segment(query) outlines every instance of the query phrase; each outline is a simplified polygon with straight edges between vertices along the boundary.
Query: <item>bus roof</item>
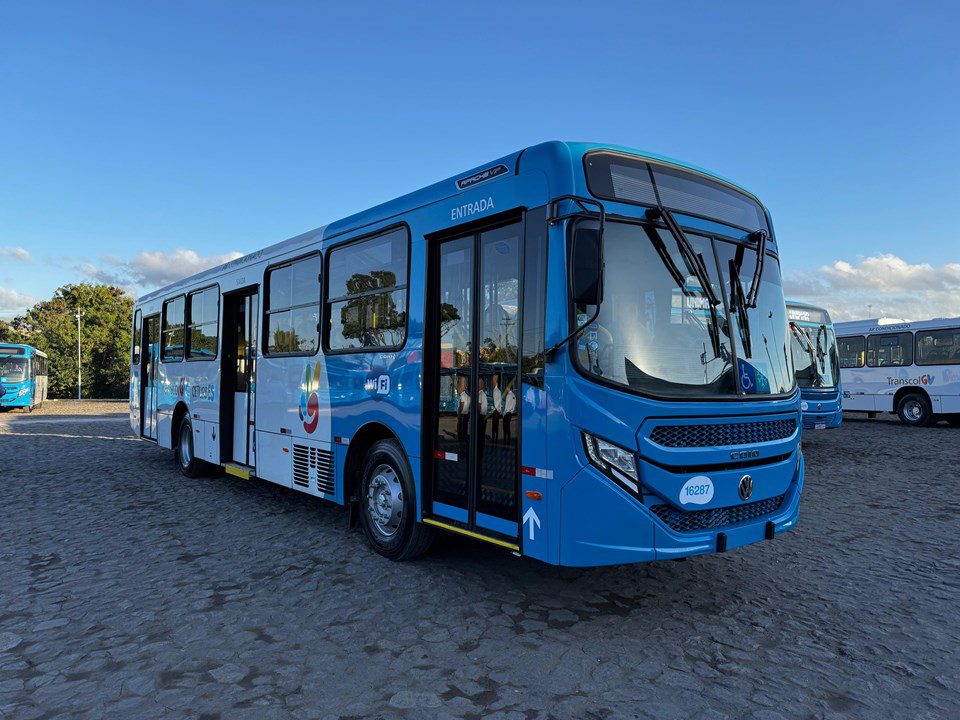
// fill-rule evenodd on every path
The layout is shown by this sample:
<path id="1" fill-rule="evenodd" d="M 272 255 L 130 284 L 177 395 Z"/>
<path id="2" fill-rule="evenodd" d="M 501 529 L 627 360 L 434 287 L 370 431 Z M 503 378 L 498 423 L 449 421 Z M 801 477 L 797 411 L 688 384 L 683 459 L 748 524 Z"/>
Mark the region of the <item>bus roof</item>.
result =
<path id="1" fill-rule="evenodd" d="M 497 175 L 520 174 L 522 161 L 524 171 L 540 169 L 549 177 L 558 175 L 558 171 L 564 171 L 562 180 L 569 180 L 570 168 L 580 164 L 583 154 L 595 150 L 610 150 L 626 153 L 649 160 L 669 164 L 721 182 L 751 197 L 765 208 L 755 196 L 743 187 L 711 171 L 655 153 L 617 145 L 597 143 L 549 141 L 523 149 L 465 171 L 430 185 L 329 224 L 277 243 L 180 280 L 141 296 L 136 304 L 173 294 L 177 291 L 241 266 L 280 255 L 289 250 L 322 240 L 326 240 L 385 221 L 429 204 L 452 197 L 473 187 L 469 180 L 479 174 L 493 170 Z"/>
<path id="2" fill-rule="evenodd" d="M 844 322 L 834 324 L 836 335 L 860 335 L 906 331 L 932 330 L 937 329 L 960 327 L 960 317 L 940 318 L 922 321 L 900 321 L 889 318 L 882 318 Z"/>
<path id="3" fill-rule="evenodd" d="M 29 345 L 13 343 L 0 343 L 0 355 L 23 355 L 28 356 L 35 355 L 46 358 L 47 356 L 45 353 Z"/>

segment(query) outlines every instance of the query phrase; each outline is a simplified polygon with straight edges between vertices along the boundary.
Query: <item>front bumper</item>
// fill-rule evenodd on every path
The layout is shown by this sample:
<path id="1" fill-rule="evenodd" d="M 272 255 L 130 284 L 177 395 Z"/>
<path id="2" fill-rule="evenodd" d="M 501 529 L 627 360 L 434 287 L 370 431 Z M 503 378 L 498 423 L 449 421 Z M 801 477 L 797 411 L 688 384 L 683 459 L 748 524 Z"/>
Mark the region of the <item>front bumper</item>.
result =
<path id="1" fill-rule="evenodd" d="M 0 407 L 27 407 L 30 403 L 30 394 L 28 393 L 18 397 L 18 391 L 14 390 L 8 390 L 7 393 L 0 397 Z"/>
<path id="2" fill-rule="evenodd" d="M 795 471 L 777 508 L 744 521 L 687 532 L 678 532 L 646 506 L 591 466 L 584 467 L 561 490 L 561 525 L 562 529 L 559 564 L 566 566 L 597 566 L 679 558 L 732 549 L 757 542 L 790 529 L 797 523 L 804 475 L 803 456 L 790 459 L 795 465 Z"/>

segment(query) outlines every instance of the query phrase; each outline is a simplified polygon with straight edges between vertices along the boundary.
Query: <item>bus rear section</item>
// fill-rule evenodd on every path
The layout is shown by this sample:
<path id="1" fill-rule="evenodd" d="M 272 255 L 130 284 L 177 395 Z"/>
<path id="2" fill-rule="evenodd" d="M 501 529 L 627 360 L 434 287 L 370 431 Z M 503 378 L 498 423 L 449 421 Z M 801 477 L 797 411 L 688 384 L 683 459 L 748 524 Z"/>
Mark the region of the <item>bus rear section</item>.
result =
<path id="1" fill-rule="evenodd" d="M 839 427 L 842 422 L 842 394 L 839 359 L 835 331 L 828 312 L 823 308 L 794 301 L 787 301 L 787 313 L 791 331 L 791 346 L 797 383 L 801 392 L 801 407 L 804 429 L 821 430 Z"/>
<path id="2" fill-rule="evenodd" d="M 42 352 L 28 345 L 5 344 L 0 346 L 0 409 L 19 408 L 28 413 L 44 403 L 47 397 L 47 356 Z"/>

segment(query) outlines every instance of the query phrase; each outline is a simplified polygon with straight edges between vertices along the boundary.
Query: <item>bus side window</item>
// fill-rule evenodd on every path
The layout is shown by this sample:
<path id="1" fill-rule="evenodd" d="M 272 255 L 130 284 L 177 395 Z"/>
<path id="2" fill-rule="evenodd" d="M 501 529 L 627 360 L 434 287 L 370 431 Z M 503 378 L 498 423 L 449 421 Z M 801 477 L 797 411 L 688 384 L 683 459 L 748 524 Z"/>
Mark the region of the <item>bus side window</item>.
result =
<path id="1" fill-rule="evenodd" d="M 409 249 L 409 236 L 406 227 L 400 227 L 379 235 L 333 248 L 328 254 L 328 273 L 327 280 L 325 350 L 346 352 L 381 351 L 388 349 L 399 349 L 405 344 L 407 325 L 407 273 Z"/>
<path id="2" fill-rule="evenodd" d="M 163 321 L 161 356 L 161 361 L 165 363 L 182 361 L 184 354 L 184 322 L 185 300 L 183 295 L 167 301 L 163 305 Z"/>
<path id="3" fill-rule="evenodd" d="M 860 336 L 851 336 L 847 337 L 841 337 L 837 339 L 838 350 L 840 358 L 840 364 L 841 368 L 859 368 L 864 366 L 865 344 L 864 338 Z"/>
<path id="4" fill-rule="evenodd" d="M 916 364 L 921 365 L 960 364 L 960 328 L 950 328 L 941 330 L 935 330 L 916 333 Z"/>
<path id="5" fill-rule="evenodd" d="M 142 318 L 141 311 L 137 310 L 134 316 L 134 323 L 132 343 L 132 365 L 140 365 L 141 349 L 141 322 Z"/>
<path id="6" fill-rule="evenodd" d="M 913 335 L 909 332 L 875 334 L 868 336 L 867 365 L 871 367 L 909 366 L 913 363 Z"/>
<path id="7" fill-rule="evenodd" d="M 318 347 L 319 334 L 320 276 L 321 258 L 318 252 L 266 270 L 265 335 L 265 356 L 314 356 Z"/>

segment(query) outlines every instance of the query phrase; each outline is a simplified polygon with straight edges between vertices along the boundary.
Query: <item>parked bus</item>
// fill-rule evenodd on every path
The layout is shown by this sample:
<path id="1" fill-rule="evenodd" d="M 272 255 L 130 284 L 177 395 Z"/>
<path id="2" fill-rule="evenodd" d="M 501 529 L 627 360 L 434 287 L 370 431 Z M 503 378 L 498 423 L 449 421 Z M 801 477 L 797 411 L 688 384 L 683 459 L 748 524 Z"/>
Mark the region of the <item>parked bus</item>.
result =
<path id="1" fill-rule="evenodd" d="M 795 301 L 787 301 L 787 315 L 792 337 L 791 345 L 797 383 L 800 389 L 803 428 L 817 430 L 840 427 L 842 420 L 842 409 L 839 360 L 834 329 L 826 309 Z"/>
<path id="2" fill-rule="evenodd" d="M 0 409 L 19 408 L 28 413 L 41 405 L 47 398 L 48 376 L 48 360 L 46 354 L 28 345 L 0 343 Z"/>
<path id="3" fill-rule="evenodd" d="M 878 319 L 838 323 L 836 327 L 845 410 L 872 413 L 895 412 L 903 423 L 912 426 L 929 426 L 942 419 L 960 427 L 960 317 L 917 322 L 883 322 Z"/>
<path id="4" fill-rule="evenodd" d="M 347 505 L 376 552 L 396 560 L 423 553 L 435 531 L 460 533 L 555 565 L 588 566 L 674 558 L 729 549 L 773 537 L 796 524 L 803 478 L 799 394 L 795 384 L 778 251 L 767 211 L 752 194 L 710 173 L 642 152 L 608 146 L 552 142 L 527 148 L 395 200 L 209 270 L 140 298 L 134 312 L 130 407 L 133 433 L 173 451 L 180 470 L 190 477 L 217 466 L 238 477 L 261 479 Z"/>

